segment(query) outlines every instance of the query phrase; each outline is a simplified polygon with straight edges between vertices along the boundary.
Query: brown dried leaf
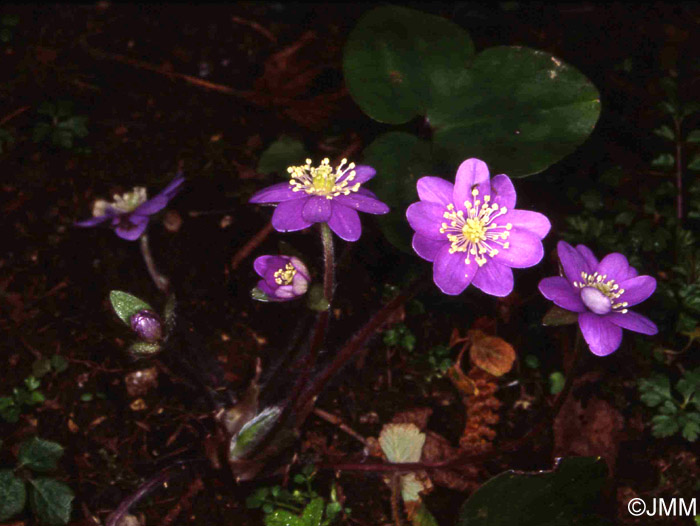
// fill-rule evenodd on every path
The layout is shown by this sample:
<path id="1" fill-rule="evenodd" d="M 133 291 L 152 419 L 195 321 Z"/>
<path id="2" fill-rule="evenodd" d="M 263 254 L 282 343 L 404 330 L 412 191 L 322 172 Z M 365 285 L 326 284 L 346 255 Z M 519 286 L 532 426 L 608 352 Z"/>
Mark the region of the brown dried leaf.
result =
<path id="1" fill-rule="evenodd" d="M 511 370 L 516 357 L 515 351 L 511 345 L 501 338 L 493 336 L 487 336 L 481 331 L 475 330 L 469 332 L 472 336 L 472 345 L 470 349 L 470 359 L 473 364 L 487 372 L 495 376 L 501 376 Z"/>

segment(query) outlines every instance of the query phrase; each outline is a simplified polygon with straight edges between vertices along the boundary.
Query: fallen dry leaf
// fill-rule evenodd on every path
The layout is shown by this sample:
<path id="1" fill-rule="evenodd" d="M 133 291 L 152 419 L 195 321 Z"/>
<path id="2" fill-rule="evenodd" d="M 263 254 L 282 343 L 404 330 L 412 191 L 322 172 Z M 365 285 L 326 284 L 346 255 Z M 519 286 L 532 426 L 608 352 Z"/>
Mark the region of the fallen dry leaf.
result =
<path id="1" fill-rule="evenodd" d="M 481 331 L 473 329 L 470 333 L 472 344 L 470 350 L 470 359 L 473 364 L 487 372 L 495 376 L 501 376 L 511 370 L 516 357 L 515 351 L 511 345 L 501 338 L 494 336 L 488 336 Z"/>

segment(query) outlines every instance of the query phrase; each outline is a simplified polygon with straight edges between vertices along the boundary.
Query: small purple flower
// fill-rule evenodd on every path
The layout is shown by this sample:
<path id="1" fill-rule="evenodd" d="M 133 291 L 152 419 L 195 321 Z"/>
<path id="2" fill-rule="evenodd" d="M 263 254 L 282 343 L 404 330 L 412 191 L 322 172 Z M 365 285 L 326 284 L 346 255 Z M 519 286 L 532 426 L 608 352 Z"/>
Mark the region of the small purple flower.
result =
<path id="1" fill-rule="evenodd" d="M 433 280 L 443 293 L 453 295 L 461 294 L 470 283 L 484 292 L 496 296 L 506 296 L 512 292 L 514 283 L 511 268 L 524 268 L 533 266 L 541 260 L 544 253 L 541 241 L 550 230 L 550 221 L 543 215 L 536 212 L 515 209 L 516 192 L 508 175 L 498 175 L 490 180 L 487 165 L 481 160 L 473 158 L 463 162 L 457 170 L 455 185 L 438 177 L 427 176 L 418 180 L 417 189 L 420 201 L 409 206 L 405 215 L 414 231 L 412 246 L 419 256 L 433 263 Z"/>
<path id="2" fill-rule="evenodd" d="M 136 240 L 142 235 L 148 224 L 150 216 L 162 210 L 168 203 L 180 190 L 185 178 L 179 172 L 171 183 L 162 191 L 151 199 L 147 199 L 146 189 L 142 187 L 134 187 L 133 191 L 120 195 L 114 194 L 112 203 L 101 199 L 96 200 L 93 207 L 93 218 L 75 223 L 78 227 L 92 227 L 97 226 L 109 220 L 119 237 L 126 240 Z"/>
<path id="3" fill-rule="evenodd" d="M 160 317 L 153 311 L 145 309 L 138 312 L 130 317 L 130 324 L 132 329 L 142 341 L 152 343 L 161 339 L 163 335 L 163 327 Z"/>
<path id="4" fill-rule="evenodd" d="M 265 255 L 257 258 L 254 262 L 254 269 L 263 279 L 258 282 L 257 288 L 264 293 L 268 301 L 286 301 L 294 299 L 306 293 L 310 279 L 307 267 L 297 257 Z"/>
<path id="5" fill-rule="evenodd" d="M 650 319 L 627 309 L 646 300 L 656 290 L 656 280 L 650 276 L 639 276 L 637 270 L 629 265 L 625 255 L 613 253 L 606 256 L 599 262 L 590 249 L 583 245 L 579 245 L 575 248 L 565 242 L 561 241 L 556 245 L 564 276 L 544 278 L 539 284 L 539 290 L 547 298 L 563 309 L 578 313 L 578 322 L 585 340 L 594 354 L 601 356 L 605 356 L 615 351 L 621 344 L 623 328 L 651 336 L 659 331 L 656 326 Z"/>
<path id="6" fill-rule="evenodd" d="M 328 159 L 324 159 L 319 167 L 311 167 L 311 160 L 307 159 L 305 165 L 289 167 L 290 181 L 273 185 L 258 192 L 251 197 L 250 202 L 259 204 L 279 203 L 273 214 L 272 225 L 277 231 L 286 232 L 302 230 L 314 223 L 325 222 L 341 238 L 347 241 L 357 241 L 361 234 L 361 226 L 358 211 L 374 214 L 385 214 L 389 212 L 389 207 L 378 199 L 376 195 L 360 186 L 375 176 L 375 170 L 369 166 L 356 166 L 344 159 L 336 169 L 331 168 Z"/>

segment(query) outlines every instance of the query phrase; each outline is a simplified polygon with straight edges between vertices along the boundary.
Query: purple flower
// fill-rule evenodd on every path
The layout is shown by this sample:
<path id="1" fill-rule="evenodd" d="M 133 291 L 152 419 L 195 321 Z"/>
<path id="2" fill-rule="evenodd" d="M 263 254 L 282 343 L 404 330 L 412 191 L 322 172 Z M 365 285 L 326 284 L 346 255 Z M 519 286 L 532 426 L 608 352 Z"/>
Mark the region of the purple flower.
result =
<path id="1" fill-rule="evenodd" d="M 109 220 L 117 235 L 126 240 L 136 240 L 142 235 L 148 224 L 150 216 L 162 210 L 168 203 L 180 190 L 185 179 L 179 172 L 171 183 L 161 192 L 149 200 L 144 187 L 134 187 L 133 191 L 120 195 L 114 194 L 112 203 L 101 199 L 96 200 L 93 207 L 93 218 L 75 223 L 78 227 L 92 227 L 97 226 Z"/>
<path id="2" fill-rule="evenodd" d="M 306 293 L 310 279 L 307 267 L 297 257 L 265 255 L 257 258 L 254 262 L 254 269 L 263 279 L 258 282 L 257 288 L 265 294 L 267 301 L 288 301 L 296 298 Z"/>
<path id="3" fill-rule="evenodd" d="M 144 309 L 131 316 L 130 321 L 131 328 L 141 340 L 151 343 L 155 342 L 161 339 L 163 335 L 163 329 L 160 317 L 153 311 Z"/>
<path id="4" fill-rule="evenodd" d="M 621 344 L 623 328 L 651 336 L 659 331 L 656 326 L 650 319 L 627 309 L 646 300 L 656 290 L 656 280 L 650 276 L 639 276 L 637 270 L 629 265 L 625 255 L 613 253 L 606 256 L 599 262 L 590 249 L 581 244 L 574 248 L 566 242 L 561 241 L 556 245 L 564 276 L 544 278 L 539 284 L 539 291 L 561 308 L 578 313 L 578 322 L 585 340 L 594 354 L 601 356 L 605 356 L 615 351 Z"/>
<path id="5" fill-rule="evenodd" d="M 390 208 L 378 199 L 375 194 L 360 186 L 375 176 L 375 170 L 369 166 L 356 166 L 344 159 L 335 170 L 330 165 L 328 159 L 324 159 L 319 167 L 311 167 L 311 160 L 307 159 L 305 165 L 287 168 L 291 178 L 289 182 L 280 183 L 261 190 L 252 196 L 250 203 L 279 203 L 274 212 L 271 225 L 279 232 L 288 232 L 302 230 L 314 223 L 325 222 L 341 238 L 347 241 L 357 241 L 361 234 L 361 226 L 358 211 L 374 214 L 387 214 Z"/>
<path id="6" fill-rule="evenodd" d="M 444 179 L 429 176 L 418 179 L 417 188 L 420 201 L 409 206 L 406 214 L 409 223 L 415 231 L 412 246 L 419 256 L 433 263 L 433 280 L 443 293 L 457 296 L 471 283 L 485 293 L 496 296 L 506 296 L 513 290 L 513 276 L 511 268 L 525 268 L 537 264 L 543 257 L 542 240 L 550 230 L 550 221 L 540 213 L 515 209 L 516 193 L 510 178 L 499 174 L 490 181 L 487 165 L 481 160 L 473 158 L 463 162 L 458 169 L 454 185 Z"/>

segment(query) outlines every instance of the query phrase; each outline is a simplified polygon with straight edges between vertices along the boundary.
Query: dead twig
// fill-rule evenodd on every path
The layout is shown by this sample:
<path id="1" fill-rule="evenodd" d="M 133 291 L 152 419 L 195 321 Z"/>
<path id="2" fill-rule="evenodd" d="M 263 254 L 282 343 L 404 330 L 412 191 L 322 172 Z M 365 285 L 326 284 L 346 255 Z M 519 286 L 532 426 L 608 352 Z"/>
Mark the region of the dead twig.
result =
<path id="1" fill-rule="evenodd" d="M 334 425 L 366 446 L 369 446 L 365 437 L 364 437 L 345 424 L 341 418 L 335 415 L 318 408 L 314 408 L 313 414 L 331 424 Z"/>

